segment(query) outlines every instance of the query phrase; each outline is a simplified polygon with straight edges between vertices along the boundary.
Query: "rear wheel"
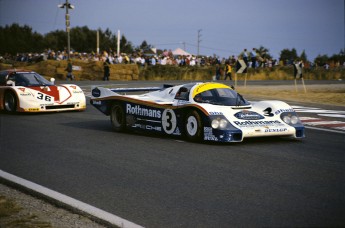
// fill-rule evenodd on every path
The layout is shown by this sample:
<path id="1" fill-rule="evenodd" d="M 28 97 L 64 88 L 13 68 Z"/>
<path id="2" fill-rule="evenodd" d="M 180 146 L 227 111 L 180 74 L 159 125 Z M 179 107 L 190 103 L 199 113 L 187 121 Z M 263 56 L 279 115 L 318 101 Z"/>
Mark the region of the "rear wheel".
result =
<path id="1" fill-rule="evenodd" d="M 16 112 L 17 106 L 17 99 L 14 93 L 10 91 L 11 92 L 6 92 L 4 98 L 4 107 L 6 111 L 12 113 Z"/>
<path id="2" fill-rule="evenodd" d="M 196 111 L 195 110 L 187 113 L 185 120 L 185 125 L 184 123 L 186 138 L 187 136 L 188 140 L 194 141 L 198 141 L 202 140 L 203 136 L 203 126 L 200 114 Z"/>
<path id="3" fill-rule="evenodd" d="M 119 132 L 121 132 L 125 130 L 126 126 L 126 118 L 123 106 L 119 103 L 116 103 L 111 106 L 110 117 L 111 123 L 114 130 L 114 131 Z"/>

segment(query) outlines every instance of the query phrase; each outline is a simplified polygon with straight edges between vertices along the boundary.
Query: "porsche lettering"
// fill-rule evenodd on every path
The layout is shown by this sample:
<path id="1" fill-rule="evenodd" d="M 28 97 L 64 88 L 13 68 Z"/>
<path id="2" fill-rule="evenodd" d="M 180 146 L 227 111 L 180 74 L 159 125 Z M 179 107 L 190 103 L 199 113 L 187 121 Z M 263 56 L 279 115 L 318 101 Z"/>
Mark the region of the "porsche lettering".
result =
<path id="1" fill-rule="evenodd" d="M 156 126 L 146 125 L 146 128 L 147 130 L 160 131 L 158 132 L 162 131 L 162 128 L 158 126 Z"/>

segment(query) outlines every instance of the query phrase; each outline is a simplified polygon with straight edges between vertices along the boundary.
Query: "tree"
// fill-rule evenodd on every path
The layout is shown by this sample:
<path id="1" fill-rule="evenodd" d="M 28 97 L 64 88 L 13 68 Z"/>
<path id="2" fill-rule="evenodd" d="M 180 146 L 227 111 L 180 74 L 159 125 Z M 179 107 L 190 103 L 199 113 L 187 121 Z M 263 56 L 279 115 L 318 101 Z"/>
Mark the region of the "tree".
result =
<path id="1" fill-rule="evenodd" d="M 151 50 L 152 46 L 153 45 L 149 45 L 146 40 L 144 40 L 139 47 L 139 49 L 143 51 L 144 52 L 148 50 Z"/>
<path id="2" fill-rule="evenodd" d="M 134 49 L 132 43 L 128 41 L 127 40 L 125 36 L 123 34 L 120 40 L 120 48 L 121 52 L 128 53 L 132 53 Z"/>
<path id="3" fill-rule="evenodd" d="M 303 50 L 300 56 L 300 58 L 303 62 L 307 62 L 307 56 L 305 52 L 305 50 Z"/>
<path id="4" fill-rule="evenodd" d="M 70 32 L 71 48 L 77 52 L 95 52 L 96 50 L 97 30 L 91 30 L 86 26 L 81 27 L 76 27 L 72 28 Z M 46 47 L 55 50 L 62 50 L 66 49 L 67 43 L 67 35 L 65 31 L 60 30 L 56 30 L 56 31 L 49 33 L 45 36 L 45 43 Z M 116 38 L 108 28 L 105 32 L 99 29 L 100 47 L 101 50 L 109 50 L 116 45 Z"/>
<path id="5" fill-rule="evenodd" d="M 335 54 L 330 57 L 329 60 L 334 62 L 335 63 L 343 64 L 345 61 L 345 56 L 342 51 L 342 50 L 338 53 L 340 54 Z"/>
<path id="6" fill-rule="evenodd" d="M 329 61 L 329 57 L 326 55 L 318 55 L 315 59 L 314 61 L 317 66 L 323 66 Z"/>
<path id="7" fill-rule="evenodd" d="M 32 28 L 26 25 L 24 26 L 20 26 L 15 23 L 10 26 L 0 27 L 0 53 L 9 53 L 13 55 L 18 53 L 29 52 L 37 52 L 42 51 L 43 47 L 43 36 L 37 33 L 32 31 Z"/>
<path id="8" fill-rule="evenodd" d="M 67 45 L 67 35 L 65 31 L 61 30 L 56 30 L 45 35 L 43 43 L 44 43 L 44 47 L 47 49 L 56 50 L 54 51 L 62 50 L 66 49 Z"/>
<path id="9" fill-rule="evenodd" d="M 292 50 L 287 49 L 283 49 L 280 54 L 280 60 L 286 62 L 290 63 L 288 64 L 292 64 L 292 62 L 298 58 L 297 52 L 295 48 L 290 49 Z"/>
<path id="10" fill-rule="evenodd" d="M 264 59 L 271 59 L 272 57 L 269 52 L 269 49 L 266 48 L 262 46 L 258 47 L 260 48 L 256 48 L 256 50 L 258 54 L 259 55 Z"/>
<path id="11" fill-rule="evenodd" d="M 70 29 L 70 40 L 71 50 L 74 50 L 80 52 L 84 51 L 88 51 L 86 49 L 88 45 L 86 42 L 86 35 L 83 30 L 84 29 L 79 27 L 75 27 Z"/>
<path id="12" fill-rule="evenodd" d="M 99 30 L 100 42 L 100 49 L 103 50 L 107 50 L 109 52 L 115 48 L 117 44 L 117 37 L 114 35 L 113 35 L 111 31 L 107 28 L 104 32 L 101 30 Z"/>

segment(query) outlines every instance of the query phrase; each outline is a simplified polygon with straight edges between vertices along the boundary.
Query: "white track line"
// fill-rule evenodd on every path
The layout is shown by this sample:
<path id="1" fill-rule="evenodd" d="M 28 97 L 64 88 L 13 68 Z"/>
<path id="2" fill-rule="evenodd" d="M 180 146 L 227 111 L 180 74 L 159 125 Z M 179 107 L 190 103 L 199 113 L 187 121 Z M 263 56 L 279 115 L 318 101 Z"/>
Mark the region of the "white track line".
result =
<path id="1" fill-rule="evenodd" d="M 90 215 L 101 220 L 114 225 L 125 228 L 138 228 L 143 226 L 138 225 L 134 223 L 117 216 L 85 203 L 47 188 L 29 181 L 0 170 L 0 178 L 1 178 L 16 184 L 54 200 L 74 208 Z"/>
<path id="2" fill-rule="evenodd" d="M 345 122 L 339 121 L 324 121 L 323 119 L 312 117 L 300 117 L 301 120 L 305 127 L 311 129 L 338 133 L 345 134 Z M 322 126 L 327 127 L 332 129 L 319 128 L 316 126 Z"/>
<path id="3" fill-rule="evenodd" d="M 324 128 L 313 127 L 309 126 L 305 126 L 305 128 L 310 129 L 322 131 L 337 133 L 341 134 L 345 134 L 345 131 L 337 130 L 328 129 Z"/>

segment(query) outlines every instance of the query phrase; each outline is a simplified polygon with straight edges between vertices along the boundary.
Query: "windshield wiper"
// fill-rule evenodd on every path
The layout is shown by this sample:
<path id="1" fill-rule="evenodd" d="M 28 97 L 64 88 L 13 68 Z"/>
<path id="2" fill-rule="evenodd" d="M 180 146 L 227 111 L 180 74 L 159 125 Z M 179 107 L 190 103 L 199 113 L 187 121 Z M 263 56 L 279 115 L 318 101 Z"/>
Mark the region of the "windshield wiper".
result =
<path id="1" fill-rule="evenodd" d="M 237 92 L 236 101 L 236 106 L 240 106 L 241 104 L 241 100 L 243 105 L 244 104 L 246 103 L 246 102 L 242 95 L 238 93 Z"/>
<path id="2" fill-rule="evenodd" d="M 226 106 L 228 105 L 222 102 L 212 102 L 212 104 L 217 105 Z"/>
<path id="3" fill-rule="evenodd" d="M 197 101 L 197 103 L 206 103 L 210 104 L 212 102 L 208 100 L 199 100 L 201 101 Z"/>
<path id="4" fill-rule="evenodd" d="M 33 76 L 38 84 L 39 85 L 44 85 L 44 83 L 42 83 L 36 75 L 33 75 Z"/>

